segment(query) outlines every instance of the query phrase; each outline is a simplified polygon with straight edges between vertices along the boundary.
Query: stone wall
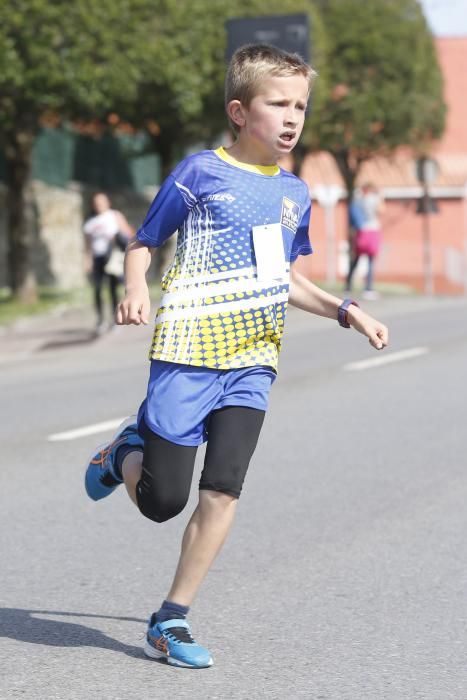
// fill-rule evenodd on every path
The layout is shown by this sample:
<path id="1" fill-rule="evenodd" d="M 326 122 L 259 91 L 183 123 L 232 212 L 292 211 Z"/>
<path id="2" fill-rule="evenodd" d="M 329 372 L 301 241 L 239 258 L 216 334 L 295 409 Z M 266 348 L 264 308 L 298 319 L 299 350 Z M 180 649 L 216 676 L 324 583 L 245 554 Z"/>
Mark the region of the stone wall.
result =
<path id="1" fill-rule="evenodd" d="M 40 181 L 33 181 L 27 198 L 31 203 L 31 212 L 30 221 L 32 246 L 32 263 L 39 283 L 65 289 L 80 287 L 87 283 L 84 271 L 84 251 L 83 222 L 89 216 L 92 191 L 80 185 L 72 183 L 66 188 L 60 188 L 47 185 Z M 156 189 L 149 188 L 144 194 L 122 191 L 109 194 L 113 206 L 123 212 L 136 231 L 142 221 Z M 6 191 L 4 186 L 0 186 L 0 288 L 8 285 L 7 262 Z"/>
<path id="2" fill-rule="evenodd" d="M 82 230 L 83 218 L 82 196 L 80 192 L 60 189 L 48 186 L 36 180 L 32 187 L 34 200 L 36 204 L 38 236 L 33 249 L 33 260 L 37 278 L 40 283 L 58 287 L 64 289 L 69 289 L 81 286 L 85 283 L 83 256 L 84 247 Z"/>

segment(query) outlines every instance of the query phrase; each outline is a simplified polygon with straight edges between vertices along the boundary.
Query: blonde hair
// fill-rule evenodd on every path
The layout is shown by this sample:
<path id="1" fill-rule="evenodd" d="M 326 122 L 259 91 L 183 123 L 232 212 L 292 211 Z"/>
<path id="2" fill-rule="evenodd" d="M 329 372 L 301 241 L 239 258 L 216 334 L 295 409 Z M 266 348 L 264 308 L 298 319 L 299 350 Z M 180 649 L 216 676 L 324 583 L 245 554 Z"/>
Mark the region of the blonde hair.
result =
<path id="1" fill-rule="evenodd" d="M 265 44 L 250 44 L 237 49 L 233 55 L 228 67 L 225 83 L 225 103 L 226 107 L 231 100 L 238 100 L 247 108 L 255 96 L 262 81 L 266 77 L 284 77 L 302 75 L 308 80 L 310 91 L 317 75 L 316 71 L 297 54 L 289 53 L 271 45 Z M 237 133 L 240 128 L 229 119 L 230 126 Z"/>

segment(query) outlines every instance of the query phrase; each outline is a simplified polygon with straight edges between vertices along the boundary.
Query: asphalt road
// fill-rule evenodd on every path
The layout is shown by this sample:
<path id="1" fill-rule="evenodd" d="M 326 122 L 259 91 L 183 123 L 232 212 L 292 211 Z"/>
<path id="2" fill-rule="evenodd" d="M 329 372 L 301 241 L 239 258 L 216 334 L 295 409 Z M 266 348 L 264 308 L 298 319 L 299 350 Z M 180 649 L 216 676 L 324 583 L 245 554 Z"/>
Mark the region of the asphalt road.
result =
<path id="1" fill-rule="evenodd" d="M 207 579 L 189 617 L 198 640 L 211 648 L 216 666 L 202 671 L 179 670 L 144 658 L 141 650 L 147 617 L 166 593 L 178 554 L 179 540 L 190 511 L 160 527 L 142 518 L 121 490 L 97 505 L 86 498 L 82 485 L 84 465 L 92 448 L 113 434 L 109 429 L 64 440 L 63 433 L 120 418 L 136 410 L 145 389 L 150 329 L 120 329 L 94 342 L 78 334 L 36 343 L 30 353 L 14 352 L 0 366 L 1 522 L 0 697 L 72 700 L 218 699 L 399 700 L 464 700 L 467 696 L 466 586 L 467 460 L 465 445 L 467 406 L 467 301 L 386 300 L 368 307 L 391 327 L 391 346 L 380 354 L 370 348 L 364 338 L 329 321 L 294 312 L 289 315 L 287 337 L 265 427 L 246 482 L 233 532 Z M 394 360 L 378 366 L 364 363 L 377 358 Z"/>

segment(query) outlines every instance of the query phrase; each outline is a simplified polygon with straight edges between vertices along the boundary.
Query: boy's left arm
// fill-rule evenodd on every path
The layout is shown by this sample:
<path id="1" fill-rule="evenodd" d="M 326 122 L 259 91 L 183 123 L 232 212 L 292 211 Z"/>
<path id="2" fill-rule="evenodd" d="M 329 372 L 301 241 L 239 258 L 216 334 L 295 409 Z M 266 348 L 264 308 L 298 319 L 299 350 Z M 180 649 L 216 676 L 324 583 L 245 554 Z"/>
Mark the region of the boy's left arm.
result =
<path id="1" fill-rule="evenodd" d="M 311 282 L 297 271 L 292 263 L 291 270 L 289 296 L 289 303 L 310 313 L 337 320 L 339 308 L 344 300 L 324 291 Z M 383 349 L 388 343 L 388 330 L 386 326 L 370 316 L 358 307 L 352 304 L 347 308 L 347 321 L 353 328 L 366 336 L 373 347 L 379 350 Z"/>

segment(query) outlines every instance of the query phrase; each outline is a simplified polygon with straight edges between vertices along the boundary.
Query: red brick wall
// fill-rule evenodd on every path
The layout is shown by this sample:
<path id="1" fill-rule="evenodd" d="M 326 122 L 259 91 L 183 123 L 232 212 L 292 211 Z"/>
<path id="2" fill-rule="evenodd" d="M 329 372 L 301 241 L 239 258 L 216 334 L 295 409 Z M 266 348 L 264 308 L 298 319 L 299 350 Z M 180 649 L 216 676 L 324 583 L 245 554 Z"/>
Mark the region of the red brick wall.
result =
<path id="1" fill-rule="evenodd" d="M 387 200 L 384 220 L 383 245 L 376 265 L 376 281 L 407 284 L 423 292 L 425 280 L 423 248 L 423 217 L 416 214 L 414 200 Z M 439 213 L 430 217 L 432 265 L 435 293 L 461 294 L 467 292 L 467 206 L 465 198 L 439 200 Z M 443 155 L 465 157 L 453 182 L 447 183 L 461 189 L 465 183 L 465 158 L 467 151 L 467 37 L 443 37 L 435 40 L 444 79 L 444 94 L 448 109 L 445 133 L 434 150 L 434 156 Z M 314 203 L 310 236 L 316 252 L 307 259 L 302 259 L 299 264 L 304 272 L 318 282 L 327 278 L 327 259 L 324 212 Z M 336 241 L 332 252 L 335 262 L 336 278 L 342 282 L 346 269 L 345 245 L 347 224 L 346 205 L 341 202 L 336 209 L 335 216 Z M 330 159 L 317 161 L 311 170 L 304 169 L 304 175 L 310 186 L 319 182 L 339 182 L 340 178 L 334 166 L 329 176 Z M 380 162 L 377 183 L 383 188 L 389 185 L 402 187 L 415 182 L 392 182 Z"/>
<path id="2" fill-rule="evenodd" d="M 438 37 L 436 43 L 438 57 L 443 74 L 444 84 L 444 95 L 448 108 L 446 130 L 437 147 L 438 152 L 449 153 L 467 153 L 467 37 Z"/>
<path id="3" fill-rule="evenodd" d="M 376 282 L 388 282 L 408 285 L 420 291 L 424 290 L 425 271 L 424 264 L 424 254 L 423 217 L 415 213 L 415 200 L 391 200 L 386 202 L 386 209 L 383 222 L 383 242 L 376 266 Z M 429 220 L 432 265 L 435 293 L 446 294 L 464 294 L 464 280 L 467 273 L 464 246 L 465 234 L 464 227 L 465 213 L 463 200 L 445 199 L 439 201 L 439 213 L 430 215 Z M 325 281 L 327 277 L 327 250 L 324 211 L 314 202 L 310 232 L 310 237 L 315 253 L 307 258 L 302 258 L 299 263 L 300 269 L 309 277 L 317 281 Z M 346 206 L 341 201 L 335 211 L 335 242 L 332 252 L 335 264 L 334 269 L 337 283 L 343 283 L 346 268 Z"/>

